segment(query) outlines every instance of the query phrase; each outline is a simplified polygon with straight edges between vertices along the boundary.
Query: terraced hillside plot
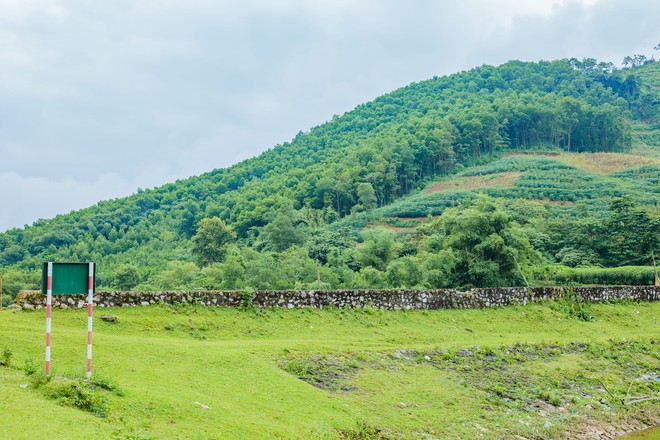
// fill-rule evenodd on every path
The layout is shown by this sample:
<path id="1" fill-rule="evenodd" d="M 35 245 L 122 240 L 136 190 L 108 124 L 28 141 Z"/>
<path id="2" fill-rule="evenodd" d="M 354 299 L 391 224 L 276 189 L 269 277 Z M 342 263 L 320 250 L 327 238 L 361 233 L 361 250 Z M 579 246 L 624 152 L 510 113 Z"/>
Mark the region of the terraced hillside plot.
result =
<path id="1" fill-rule="evenodd" d="M 521 199 L 563 205 L 581 203 L 594 212 L 603 211 L 612 198 L 628 197 L 648 206 L 657 206 L 660 201 L 660 161 L 635 156 L 612 154 L 566 154 L 553 156 L 527 155 L 510 155 L 486 165 L 472 168 L 466 171 L 429 185 L 424 191 L 411 195 L 375 212 L 372 216 L 376 218 L 422 218 L 428 215 L 440 215 L 447 208 L 456 205 L 462 201 L 476 198 L 478 194 L 507 199 Z M 554 212 L 558 214 L 563 212 L 560 208 Z"/>

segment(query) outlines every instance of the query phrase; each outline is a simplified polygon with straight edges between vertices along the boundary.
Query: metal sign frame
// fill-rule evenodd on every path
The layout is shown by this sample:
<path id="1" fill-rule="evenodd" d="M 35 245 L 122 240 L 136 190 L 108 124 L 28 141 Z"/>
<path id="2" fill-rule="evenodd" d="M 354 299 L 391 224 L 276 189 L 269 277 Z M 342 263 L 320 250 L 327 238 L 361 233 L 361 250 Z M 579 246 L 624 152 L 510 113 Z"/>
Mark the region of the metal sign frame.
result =
<path id="1" fill-rule="evenodd" d="M 52 294 L 64 295 L 69 294 L 83 294 L 87 293 L 88 325 L 87 350 L 87 379 L 91 379 L 92 353 L 92 332 L 93 298 L 95 291 L 96 264 L 92 262 L 84 263 L 62 263 L 46 262 L 43 267 L 42 282 L 42 291 L 46 296 L 46 375 L 50 375 L 51 369 L 51 340 L 52 318 Z"/>

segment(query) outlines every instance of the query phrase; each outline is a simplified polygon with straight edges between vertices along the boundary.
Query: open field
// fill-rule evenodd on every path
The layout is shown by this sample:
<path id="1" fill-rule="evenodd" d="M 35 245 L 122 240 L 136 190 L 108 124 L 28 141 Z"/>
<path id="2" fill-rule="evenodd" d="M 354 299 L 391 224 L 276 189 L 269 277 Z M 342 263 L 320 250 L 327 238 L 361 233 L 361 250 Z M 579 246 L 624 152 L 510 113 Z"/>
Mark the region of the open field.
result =
<path id="1" fill-rule="evenodd" d="M 40 374 L 25 375 L 43 367 L 45 312 L 0 312 L 0 349 L 10 353 L 10 367 L 0 367 L 0 422 L 5 430 L 4 438 L 106 438 L 129 439 L 164 438 L 495 438 L 519 434 L 531 438 L 559 437 L 583 423 L 636 416 L 642 410 L 658 413 L 657 401 L 624 406 L 619 399 L 660 391 L 656 382 L 643 378 L 658 374 L 660 363 L 660 303 L 587 305 L 586 313 L 594 319 L 589 322 L 578 319 L 570 304 L 552 303 L 496 309 L 427 311 L 339 310 L 237 310 L 191 306 L 166 306 L 97 310 L 97 316 L 105 312 L 118 316 L 114 324 L 95 319 L 94 377 L 104 379 L 91 395 L 97 395 L 105 417 L 58 404 L 57 384 L 71 382 L 56 376 L 72 377 L 84 373 L 86 318 L 85 310 L 55 310 L 53 316 L 53 381 L 39 384 Z M 117 385 L 122 391 L 104 391 Z"/>
<path id="2" fill-rule="evenodd" d="M 615 153 L 584 153 L 580 154 L 572 153 L 562 153 L 559 159 L 572 166 L 592 173 L 601 174 L 610 174 L 629 169 L 640 167 L 646 165 L 660 165 L 660 159 L 631 154 Z"/>
<path id="3" fill-rule="evenodd" d="M 522 173 L 516 172 L 504 172 L 502 173 L 495 173 L 490 175 L 473 177 L 460 177 L 442 182 L 436 183 L 426 190 L 426 193 L 431 193 L 449 190 L 465 190 L 477 188 L 498 186 L 501 187 L 513 187 L 516 179 L 522 175 Z"/>

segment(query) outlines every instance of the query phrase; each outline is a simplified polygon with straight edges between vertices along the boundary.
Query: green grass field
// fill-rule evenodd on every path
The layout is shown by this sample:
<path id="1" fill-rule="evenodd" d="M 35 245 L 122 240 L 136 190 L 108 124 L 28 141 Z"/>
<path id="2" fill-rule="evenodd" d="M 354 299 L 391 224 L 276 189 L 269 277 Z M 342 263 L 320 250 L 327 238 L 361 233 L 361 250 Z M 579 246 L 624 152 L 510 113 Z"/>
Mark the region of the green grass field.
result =
<path id="1" fill-rule="evenodd" d="M 109 392 L 98 387 L 86 394 L 100 398 L 107 414 L 103 417 L 66 405 L 57 384 L 79 384 L 66 379 L 84 374 L 86 342 L 86 310 L 55 310 L 53 314 L 53 378 L 50 383 L 38 386 L 41 374 L 32 369 L 43 370 L 45 312 L 0 312 L 0 351 L 7 366 L 0 368 L 0 422 L 4 438 L 27 439 L 127 439 L 384 438 L 496 438 L 520 435 L 532 438 L 559 438 L 586 422 L 633 416 L 643 409 L 658 415 L 658 400 L 624 406 L 620 399 L 660 392 L 658 383 L 643 378 L 660 370 L 660 303 L 589 305 L 587 310 L 593 321 L 578 320 L 565 303 L 547 304 L 494 309 L 434 311 L 332 310 L 240 310 L 186 306 L 165 306 L 96 310 L 94 349 L 94 376 L 118 386 L 124 392 Z M 117 323 L 107 323 L 97 318 L 105 312 L 118 316 Z"/>

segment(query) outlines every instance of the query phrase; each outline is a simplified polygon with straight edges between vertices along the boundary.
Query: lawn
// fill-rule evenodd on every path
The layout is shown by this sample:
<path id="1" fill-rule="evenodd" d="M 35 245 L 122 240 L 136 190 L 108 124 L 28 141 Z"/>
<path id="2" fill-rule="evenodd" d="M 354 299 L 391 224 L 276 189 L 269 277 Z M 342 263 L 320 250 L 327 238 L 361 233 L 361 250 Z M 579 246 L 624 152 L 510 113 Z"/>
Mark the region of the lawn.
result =
<path id="1" fill-rule="evenodd" d="M 40 385 L 42 371 L 45 339 L 45 312 L 0 311 L 0 350 L 10 365 L 0 368 L 0 418 L 5 438 L 225 439 L 284 438 L 495 438 L 517 434 L 534 438 L 558 437 L 588 420 L 626 418 L 643 409 L 658 414 L 657 400 L 624 406 L 620 399 L 660 392 L 652 377 L 660 371 L 660 302 L 588 305 L 592 321 L 582 321 L 571 315 L 560 302 L 494 309 L 421 311 L 345 310 L 242 310 L 193 306 L 157 306 L 96 310 L 94 349 L 94 377 L 118 387 L 122 391 L 86 390 L 101 399 L 105 417 L 73 407 L 52 389 L 59 383 L 79 386 L 72 379 L 85 373 L 86 310 L 55 310 L 53 314 L 53 380 Z M 100 314 L 116 315 L 115 323 L 100 321 Z"/>

